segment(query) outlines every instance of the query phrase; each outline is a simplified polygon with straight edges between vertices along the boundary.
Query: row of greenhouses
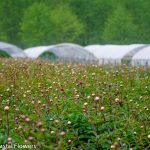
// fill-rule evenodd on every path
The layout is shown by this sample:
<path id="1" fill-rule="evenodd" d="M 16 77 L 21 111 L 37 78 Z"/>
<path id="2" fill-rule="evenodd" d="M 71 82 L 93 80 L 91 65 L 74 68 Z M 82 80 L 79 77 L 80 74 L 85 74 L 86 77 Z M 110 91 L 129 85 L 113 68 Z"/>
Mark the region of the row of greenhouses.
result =
<path id="1" fill-rule="evenodd" d="M 33 47 L 25 49 L 18 48 L 17 46 L 10 44 L 2 42 L 0 42 L 0 56 L 3 57 L 24 58 L 35 59 L 39 58 L 49 60 L 63 60 L 81 62 L 87 62 L 92 63 L 94 62 L 100 64 L 118 63 L 129 62 L 134 65 L 146 64 L 150 65 L 150 44 L 141 44 L 121 45 L 89 45 L 84 47 L 76 44 L 66 43 L 59 44 L 46 46 L 41 46 Z"/>

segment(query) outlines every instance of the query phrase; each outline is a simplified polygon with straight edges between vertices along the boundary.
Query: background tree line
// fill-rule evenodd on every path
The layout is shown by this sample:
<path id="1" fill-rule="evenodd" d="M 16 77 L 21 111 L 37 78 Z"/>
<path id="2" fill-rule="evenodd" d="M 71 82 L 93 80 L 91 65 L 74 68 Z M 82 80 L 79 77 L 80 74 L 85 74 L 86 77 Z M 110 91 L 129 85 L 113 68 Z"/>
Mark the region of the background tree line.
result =
<path id="1" fill-rule="evenodd" d="M 0 0 L 0 41 L 4 41 L 12 43 L 22 47 L 25 47 L 41 45 L 48 45 L 65 42 L 70 42 L 77 43 L 82 45 L 97 44 L 119 44 L 142 43 L 150 43 L 150 10 L 149 8 L 150 4 L 150 0 Z"/>

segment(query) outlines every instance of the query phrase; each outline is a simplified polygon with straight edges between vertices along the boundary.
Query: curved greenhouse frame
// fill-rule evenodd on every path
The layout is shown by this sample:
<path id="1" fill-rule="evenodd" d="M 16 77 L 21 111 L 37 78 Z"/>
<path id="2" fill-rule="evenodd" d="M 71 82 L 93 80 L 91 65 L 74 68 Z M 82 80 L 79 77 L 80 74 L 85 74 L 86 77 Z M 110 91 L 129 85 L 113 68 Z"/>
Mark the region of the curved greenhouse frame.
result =
<path id="1" fill-rule="evenodd" d="M 90 45 L 85 47 L 86 50 L 91 52 L 99 59 L 99 63 L 114 63 L 114 61 L 118 63 L 121 63 L 122 59 L 129 59 L 129 55 L 131 59 L 132 54 L 133 55 L 145 46 L 144 44 L 134 44 L 130 45 Z"/>
<path id="2" fill-rule="evenodd" d="M 54 46 L 37 46 L 39 47 L 34 47 L 26 49 L 24 51 L 29 58 L 35 59 L 39 57 L 40 57 L 40 54 L 41 56 L 44 52 L 49 51 L 49 49 L 53 47 Z"/>
<path id="3" fill-rule="evenodd" d="M 54 55 L 60 59 L 64 60 L 77 61 L 95 61 L 97 60 L 95 56 L 91 53 L 87 51 L 81 46 L 75 44 L 65 43 L 64 44 L 60 44 L 49 46 L 43 46 L 30 48 L 25 50 L 25 54 L 26 53 L 28 57 L 35 59 L 39 57 L 45 52 L 50 52 L 54 54 Z"/>
<path id="4" fill-rule="evenodd" d="M 22 51 L 23 50 L 14 45 L 8 43 L 2 42 L 0 42 L 0 50 L 3 56 L 3 54 L 6 54 L 8 56 L 15 58 L 25 58 L 26 56 L 24 52 Z"/>
<path id="5" fill-rule="evenodd" d="M 132 64 L 135 65 L 150 65 L 150 43 L 148 46 L 144 48 L 140 51 L 135 54 L 132 58 Z"/>

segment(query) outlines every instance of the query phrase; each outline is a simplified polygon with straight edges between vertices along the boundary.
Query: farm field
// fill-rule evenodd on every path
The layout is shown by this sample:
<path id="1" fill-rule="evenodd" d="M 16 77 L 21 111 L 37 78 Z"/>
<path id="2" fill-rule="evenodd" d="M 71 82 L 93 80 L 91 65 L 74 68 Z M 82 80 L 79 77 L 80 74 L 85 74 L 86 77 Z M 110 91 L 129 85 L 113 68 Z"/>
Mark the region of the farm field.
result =
<path id="1" fill-rule="evenodd" d="M 113 67 L 93 65 L 70 64 L 58 62 L 51 62 L 39 60 L 26 60 L 4 59 L 0 59 L 0 145 L 12 145 L 16 143 L 20 145 L 36 146 L 34 147 L 28 147 L 28 149 L 51 150 L 55 149 L 60 150 L 105 150 L 109 149 L 128 150 L 146 150 L 150 149 L 150 81 L 150 67 L 146 73 L 144 67 L 136 68 L 132 67 L 129 69 L 126 65 L 116 66 L 115 71 Z M 13 149 L 18 149 L 17 146 Z"/>

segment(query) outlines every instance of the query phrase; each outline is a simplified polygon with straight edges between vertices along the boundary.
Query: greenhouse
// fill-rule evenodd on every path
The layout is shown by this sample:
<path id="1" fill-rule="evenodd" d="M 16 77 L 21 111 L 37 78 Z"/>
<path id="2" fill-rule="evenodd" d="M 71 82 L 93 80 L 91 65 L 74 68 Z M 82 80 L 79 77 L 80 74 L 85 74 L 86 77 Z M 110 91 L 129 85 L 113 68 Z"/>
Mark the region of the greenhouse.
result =
<path id="1" fill-rule="evenodd" d="M 29 58 L 35 59 L 39 57 L 44 53 L 47 52 L 47 53 L 51 51 L 48 50 L 54 46 L 37 46 L 39 47 L 34 47 L 26 49 L 24 51 Z"/>
<path id="2" fill-rule="evenodd" d="M 21 58 L 25 58 L 26 56 L 24 52 L 19 48 L 14 45 L 2 42 L 0 42 L 0 57 L 6 57 Z"/>
<path id="3" fill-rule="evenodd" d="M 140 51 L 135 54 L 132 58 L 132 64 L 137 65 L 150 65 L 150 45 L 148 45 Z"/>
<path id="4" fill-rule="evenodd" d="M 99 63 L 114 63 L 114 61 L 118 63 L 121 63 L 123 59 L 124 60 L 128 60 L 129 58 L 132 59 L 132 55 L 133 55 L 137 52 L 141 50 L 141 49 L 145 47 L 145 45 L 143 44 L 134 44 L 130 45 L 90 45 L 85 47 L 86 50 L 94 54 L 94 56 L 98 58 L 99 59 Z"/>
<path id="5" fill-rule="evenodd" d="M 97 59 L 92 53 L 87 51 L 81 46 L 75 44 L 71 44 L 65 43 L 63 44 L 61 44 L 49 46 L 45 46 L 35 47 L 27 49 L 25 49 L 25 52 L 29 58 L 31 58 L 35 59 L 39 57 L 45 58 L 48 59 L 57 59 L 61 60 L 78 61 L 88 61 L 88 62 L 92 61 L 96 61 Z"/>
<path id="6" fill-rule="evenodd" d="M 142 64 L 143 65 L 147 64 L 150 65 L 150 45 L 148 44 L 141 44 L 121 45 L 91 45 L 84 47 L 81 46 L 76 44 L 66 43 L 47 46 L 42 46 L 34 47 L 23 50 L 19 48 L 14 45 L 3 42 L 0 42 L 0 57 L 8 57 L 19 58 L 23 58 L 27 57 L 33 59 L 39 58 L 47 60 L 59 60 L 73 62 L 71 61 L 80 62 L 97 63 L 101 64 L 105 64 L 112 63 L 112 64 L 116 63 L 120 64 L 121 63 L 132 63 L 132 65 Z"/>

